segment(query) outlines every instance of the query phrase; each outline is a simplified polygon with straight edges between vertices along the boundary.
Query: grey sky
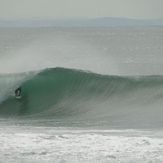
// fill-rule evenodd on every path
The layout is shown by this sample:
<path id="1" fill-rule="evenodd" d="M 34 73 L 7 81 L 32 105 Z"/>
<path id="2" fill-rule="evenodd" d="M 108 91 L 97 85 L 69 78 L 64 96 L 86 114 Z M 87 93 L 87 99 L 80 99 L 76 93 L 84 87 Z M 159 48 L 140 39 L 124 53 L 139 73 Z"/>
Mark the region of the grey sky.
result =
<path id="1" fill-rule="evenodd" d="M 48 18 L 52 19 L 65 18 L 76 18 L 80 17 L 84 18 L 101 17 L 117 17 L 140 18 L 163 18 L 163 0 L 0 0 L 0 19 L 21 19 L 40 18 L 44 19 Z"/>

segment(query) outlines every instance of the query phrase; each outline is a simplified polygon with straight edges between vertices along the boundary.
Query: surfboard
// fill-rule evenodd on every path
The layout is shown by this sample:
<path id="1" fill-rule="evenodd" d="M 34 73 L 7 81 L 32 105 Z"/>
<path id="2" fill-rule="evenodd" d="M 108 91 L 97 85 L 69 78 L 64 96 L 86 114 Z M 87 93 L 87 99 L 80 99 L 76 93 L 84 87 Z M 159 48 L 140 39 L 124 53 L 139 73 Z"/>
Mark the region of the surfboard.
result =
<path id="1" fill-rule="evenodd" d="M 21 99 L 23 97 L 21 96 L 15 96 L 16 99 Z"/>

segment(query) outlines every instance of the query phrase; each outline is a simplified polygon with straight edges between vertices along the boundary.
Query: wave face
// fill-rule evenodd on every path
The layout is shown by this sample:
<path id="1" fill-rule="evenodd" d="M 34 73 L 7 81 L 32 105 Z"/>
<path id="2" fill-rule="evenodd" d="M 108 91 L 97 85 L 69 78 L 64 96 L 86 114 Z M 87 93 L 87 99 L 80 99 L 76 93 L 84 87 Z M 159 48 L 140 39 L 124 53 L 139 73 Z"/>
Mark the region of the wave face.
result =
<path id="1" fill-rule="evenodd" d="M 161 126 L 163 122 L 163 113 L 162 109 L 163 103 L 163 76 L 132 77 L 110 76 L 96 74 L 72 69 L 58 68 L 53 68 L 51 69 L 46 69 L 38 73 L 31 76 L 30 73 L 26 74 L 17 74 L 15 78 L 11 82 L 11 87 L 6 93 L 2 93 L 4 97 L 0 104 L 0 116 L 5 117 L 14 117 L 41 118 L 64 119 L 68 119 L 72 120 L 76 119 L 81 120 L 104 121 L 110 125 L 118 126 L 121 125 L 129 125 L 141 127 L 142 126 Z M 22 87 L 22 98 L 18 100 L 14 97 L 13 92 L 20 84 Z M 0 80 L 7 81 L 9 77 L 5 80 L 6 76 L 1 76 Z M 3 90 L 4 85 L 9 83 L 1 82 L 1 90 Z M 14 74 L 12 76 L 13 79 Z"/>

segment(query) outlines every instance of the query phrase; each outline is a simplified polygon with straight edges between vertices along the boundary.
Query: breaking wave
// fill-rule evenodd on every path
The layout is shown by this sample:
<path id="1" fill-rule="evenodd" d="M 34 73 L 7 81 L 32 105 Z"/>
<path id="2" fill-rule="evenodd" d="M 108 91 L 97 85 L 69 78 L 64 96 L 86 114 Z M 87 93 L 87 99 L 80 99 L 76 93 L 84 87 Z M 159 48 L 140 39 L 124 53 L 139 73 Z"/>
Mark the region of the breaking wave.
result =
<path id="1" fill-rule="evenodd" d="M 1 75 L 0 78 L 0 86 L 1 92 L 0 97 L 1 101 L 0 106 L 0 117 L 24 117 L 29 118 L 31 117 L 36 118 L 77 119 L 86 120 L 86 119 L 98 121 L 105 121 L 111 125 L 119 125 L 146 126 L 152 126 L 161 125 L 163 122 L 163 113 L 162 109 L 163 103 L 163 76 L 143 76 L 139 77 L 111 76 L 92 73 L 73 69 L 59 68 L 53 68 L 49 69 L 46 69 L 39 72 L 34 72 L 21 74 Z M 13 92 L 18 86 L 22 86 L 22 99 L 16 99 Z"/>

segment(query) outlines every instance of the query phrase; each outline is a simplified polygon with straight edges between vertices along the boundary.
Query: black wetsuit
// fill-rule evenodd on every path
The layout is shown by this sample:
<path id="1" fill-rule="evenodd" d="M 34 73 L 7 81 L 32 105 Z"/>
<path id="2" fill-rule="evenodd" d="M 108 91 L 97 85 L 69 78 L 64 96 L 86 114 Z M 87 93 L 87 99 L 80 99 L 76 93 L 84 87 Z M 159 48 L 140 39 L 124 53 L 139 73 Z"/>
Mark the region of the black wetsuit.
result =
<path id="1" fill-rule="evenodd" d="M 21 96 L 21 90 L 22 92 L 21 87 L 20 87 L 16 89 L 15 92 L 15 96 Z"/>

